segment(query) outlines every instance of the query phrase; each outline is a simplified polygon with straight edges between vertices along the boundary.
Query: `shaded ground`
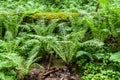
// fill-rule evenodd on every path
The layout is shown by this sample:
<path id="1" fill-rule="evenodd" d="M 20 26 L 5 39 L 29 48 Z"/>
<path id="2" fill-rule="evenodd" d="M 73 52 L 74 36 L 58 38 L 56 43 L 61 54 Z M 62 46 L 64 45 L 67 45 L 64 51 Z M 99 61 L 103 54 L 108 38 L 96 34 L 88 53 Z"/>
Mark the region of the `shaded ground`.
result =
<path id="1" fill-rule="evenodd" d="M 31 69 L 29 73 L 29 75 L 26 75 L 23 80 L 81 80 L 77 74 L 71 73 L 70 72 L 68 68 L 66 67 L 61 68 L 53 67 L 49 68 L 51 69 L 44 69 L 39 67 L 35 67 Z"/>

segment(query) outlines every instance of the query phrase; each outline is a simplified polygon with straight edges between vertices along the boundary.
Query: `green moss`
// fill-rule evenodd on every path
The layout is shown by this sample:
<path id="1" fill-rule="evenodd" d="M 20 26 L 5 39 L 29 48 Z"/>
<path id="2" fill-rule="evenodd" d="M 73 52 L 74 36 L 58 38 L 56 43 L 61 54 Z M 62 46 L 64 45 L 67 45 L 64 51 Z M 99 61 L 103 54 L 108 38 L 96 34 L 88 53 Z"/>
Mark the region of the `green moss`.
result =
<path id="1" fill-rule="evenodd" d="M 73 16 L 71 17 L 75 18 L 79 17 L 79 13 L 75 13 L 61 12 L 39 12 L 35 13 L 29 12 L 18 13 L 10 12 L 12 13 L 5 12 L 1 12 L 0 14 L 6 15 L 13 16 L 17 15 L 20 16 L 24 15 L 24 22 L 33 22 L 31 21 L 45 18 L 48 20 L 54 19 L 58 19 L 62 21 L 68 21 L 70 16 Z"/>
<path id="2" fill-rule="evenodd" d="M 68 20 L 69 16 L 72 16 L 74 18 L 78 17 L 80 15 L 77 13 L 72 13 L 60 12 L 56 13 L 52 12 L 48 12 L 44 13 L 34 13 L 30 16 L 34 19 L 41 19 L 45 17 L 47 20 L 56 19 L 64 20 Z"/>

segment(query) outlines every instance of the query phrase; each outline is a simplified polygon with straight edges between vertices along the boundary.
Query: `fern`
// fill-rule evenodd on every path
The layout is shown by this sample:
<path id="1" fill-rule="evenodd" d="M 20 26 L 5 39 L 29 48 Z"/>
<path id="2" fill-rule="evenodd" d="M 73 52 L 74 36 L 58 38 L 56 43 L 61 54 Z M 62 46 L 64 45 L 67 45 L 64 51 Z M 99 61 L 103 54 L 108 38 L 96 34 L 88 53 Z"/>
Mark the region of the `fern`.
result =
<path id="1" fill-rule="evenodd" d="M 32 29 L 36 32 L 34 33 L 41 36 L 52 35 L 53 35 L 53 31 L 54 31 L 57 25 L 58 20 L 57 19 L 51 20 L 48 24 L 47 26 L 46 23 L 45 19 L 44 19 L 42 20 L 37 21 L 37 23 L 36 24 L 32 24 L 31 28 L 32 26 Z"/>
<path id="2" fill-rule="evenodd" d="M 82 51 L 81 50 L 77 52 L 76 57 L 79 57 L 83 55 L 87 55 L 92 61 L 93 59 L 93 58 L 92 54 L 84 51 Z"/>
<path id="3" fill-rule="evenodd" d="M 51 48 L 51 46 L 53 43 L 54 42 L 58 39 L 57 38 L 52 36 L 44 36 L 34 35 L 28 34 L 28 36 L 30 36 L 32 38 L 38 39 L 39 41 L 42 45 L 41 47 L 42 47 L 46 50 L 44 51 L 49 51 Z"/>
<path id="4" fill-rule="evenodd" d="M 13 36 L 11 32 L 10 31 L 6 31 L 5 34 L 4 39 L 7 41 L 9 41 L 13 39 Z"/>
<path id="5" fill-rule="evenodd" d="M 57 22 L 60 20 L 57 19 L 53 19 L 48 25 L 47 27 L 49 28 L 47 29 L 48 35 L 52 35 L 54 30 L 55 30 L 56 26 L 57 26 Z"/>
<path id="6" fill-rule="evenodd" d="M 5 79 L 10 80 L 16 80 L 16 77 L 17 73 L 15 69 L 19 64 L 20 63 L 22 58 L 17 56 L 16 53 L 10 53 L 12 54 L 8 53 L 0 53 L 0 79 L 3 80 L 7 80 Z M 12 59 L 12 60 L 11 61 L 11 59 Z M 16 62 L 15 63 L 15 61 L 16 61 Z M 17 66 L 17 64 L 18 64 L 18 65 Z M 6 70 L 8 71 L 5 71 Z"/>
<path id="7" fill-rule="evenodd" d="M 71 41 L 56 41 L 54 45 L 52 46 L 56 53 L 64 60 L 67 65 L 69 65 L 73 59 L 74 54 L 75 56 L 76 48 L 76 44 L 75 44 Z"/>
<path id="8" fill-rule="evenodd" d="M 115 52 L 117 53 L 112 54 L 110 58 L 110 60 L 116 62 L 120 62 L 120 52 Z"/>
<path id="9" fill-rule="evenodd" d="M 103 42 L 97 39 L 91 39 L 93 40 L 89 40 L 82 43 L 79 45 L 86 47 L 84 46 L 89 47 L 87 46 L 92 47 L 101 47 L 105 44 Z"/>
<path id="10" fill-rule="evenodd" d="M 7 41 L 9 42 L 1 40 L 0 39 L 1 45 L 0 46 L 3 51 L 1 52 L 5 52 L 12 53 L 16 52 L 16 48 L 17 49 L 20 42 L 21 42 L 22 38 L 17 38 L 19 39 L 15 39 L 12 41 Z"/>
<path id="11" fill-rule="evenodd" d="M 0 23 L 1 21 L 0 28 L 1 33 L 0 31 L 1 35 L 0 33 L 1 37 L 5 37 L 2 39 L 5 39 L 7 41 L 13 40 L 14 38 L 18 36 L 19 30 L 19 25 L 22 23 L 23 19 L 23 15 L 22 17 L 18 17 L 20 16 L 14 14 L 14 16 L 13 16 L 8 13 L 9 14 L 5 13 L 7 14 L 3 13 L 4 14 L 0 13 L 1 14 L 0 17 Z M 7 16 L 6 17 L 6 15 L 7 15 Z M 3 35 L 3 33 L 4 33 L 4 34 Z"/>
<path id="12" fill-rule="evenodd" d="M 19 76 L 20 77 L 24 77 L 24 75 L 28 74 L 30 67 L 36 60 L 40 59 L 40 57 L 37 57 L 36 59 L 36 57 L 38 53 L 35 53 L 29 56 L 27 60 L 24 60 L 23 57 L 22 57 L 15 53 L 3 53 L 5 54 L 1 53 L 0 56 L 1 57 L 3 57 L 1 58 L 5 60 L 3 61 L 2 62 L 0 68 L 3 69 L 4 68 L 8 69 L 9 68 L 14 68 L 20 71 Z"/>
<path id="13" fill-rule="evenodd" d="M 77 32 L 73 32 L 69 34 L 68 33 L 65 37 L 68 39 L 66 40 L 70 40 L 74 42 L 74 43 L 80 41 L 82 42 L 85 37 L 85 36 L 87 29 L 82 29 Z"/>
<path id="14" fill-rule="evenodd" d="M 35 39 L 29 39 L 27 40 L 26 40 L 22 43 L 20 48 L 19 49 L 19 53 L 22 55 L 26 56 L 26 57 L 31 54 L 31 55 L 35 53 L 40 51 L 41 43 L 40 44 L 39 40 Z"/>

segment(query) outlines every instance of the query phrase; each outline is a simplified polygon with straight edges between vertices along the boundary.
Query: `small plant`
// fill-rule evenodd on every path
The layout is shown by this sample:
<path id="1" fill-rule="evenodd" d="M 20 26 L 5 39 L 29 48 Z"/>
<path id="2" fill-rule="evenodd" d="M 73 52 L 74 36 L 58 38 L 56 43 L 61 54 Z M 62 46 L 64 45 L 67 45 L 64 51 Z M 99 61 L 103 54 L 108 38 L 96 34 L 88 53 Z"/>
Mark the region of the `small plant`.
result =
<path id="1" fill-rule="evenodd" d="M 119 71 L 114 68 L 115 66 L 113 62 L 112 65 L 108 67 L 109 66 L 102 64 L 104 63 L 99 63 L 89 62 L 91 63 L 86 63 L 85 66 L 82 66 L 83 70 L 84 68 L 84 73 L 80 73 L 84 76 L 81 77 L 86 80 L 94 79 L 97 80 L 102 80 L 104 79 L 109 80 L 107 79 L 111 80 L 114 80 L 119 79 L 120 74 Z"/>
<path id="2" fill-rule="evenodd" d="M 76 44 L 75 44 L 71 41 L 56 41 L 53 47 L 53 48 L 58 55 L 64 60 L 67 65 L 69 65 L 71 62 L 75 54 L 76 50 Z"/>
<path id="3" fill-rule="evenodd" d="M 9 77 L 10 79 L 10 80 L 11 80 L 12 77 L 10 78 L 10 76 L 13 76 L 13 77 L 15 80 L 18 75 L 18 78 L 22 78 L 27 74 L 28 74 L 29 71 L 31 66 L 34 62 L 40 58 L 41 57 L 38 57 L 36 58 L 37 53 L 33 54 L 35 55 L 30 55 L 27 60 L 24 60 L 23 57 L 22 57 L 15 53 L 2 53 L 0 54 L 1 58 L 1 64 L 0 69 L 1 67 L 1 72 L 0 79 L 4 80 L 7 79 L 8 76 L 8 80 L 9 80 Z M 4 73 L 4 69 L 7 69 L 9 71 L 5 73 Z M 9 76 L 10 73 L 12 75 Z M 3 73 L 3 77 L 2 75 Z"/>
<path id="4" fill-rule="evenodd" d="M 17 63 L 15 63 L 8 58 L 12 57 L 13 59 L 13 55 L 9 53 L 0 53 L 0 79 L 3 80 L 7 80 L 5 79 L 10 80 L 16 80 L 17 73 L 15 67 Z M 8 57 L 8 55 L 9 55 L 9 56 Z"/>

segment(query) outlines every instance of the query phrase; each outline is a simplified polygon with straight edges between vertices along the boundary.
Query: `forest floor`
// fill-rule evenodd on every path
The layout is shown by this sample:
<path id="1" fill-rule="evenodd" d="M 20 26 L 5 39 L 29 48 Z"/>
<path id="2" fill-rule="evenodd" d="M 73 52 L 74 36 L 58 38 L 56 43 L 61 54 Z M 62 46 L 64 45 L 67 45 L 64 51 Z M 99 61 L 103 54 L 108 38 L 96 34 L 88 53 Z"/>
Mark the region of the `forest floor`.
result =
<path id="1" fill-rule="evenodd" d="M 83 80 L 81 79 L 80 79 L 78 75 L 74 73 L 70 73 L 69 69 L 66 67 L 62 68 L 52 67 L 51 68 L 47 70 L 48 69 L 42 69 L 38 67 L 35 67 L 31 69 L 29 73 L 29 75 L 26 75 L 23 80 Z"/>
<path id="2" fill-rule="evenodd" d="M 64 65 L 62 65 L 64 64 L 60 62 L 61 60 L 58 61 L 57 59 L 57 63 L 53 61 L 51 64 L 49 61 L 44 61 L 42 65 L 43 67 L 38 66 L 34 66 L 34 67 L 30 69 L 29 74 L 24 77 L 25 78 L 21 80 L 82 80 L 79 76 L 76 70 L 75 72 L 71 71 L 71 68 Z"/>

